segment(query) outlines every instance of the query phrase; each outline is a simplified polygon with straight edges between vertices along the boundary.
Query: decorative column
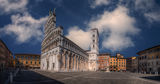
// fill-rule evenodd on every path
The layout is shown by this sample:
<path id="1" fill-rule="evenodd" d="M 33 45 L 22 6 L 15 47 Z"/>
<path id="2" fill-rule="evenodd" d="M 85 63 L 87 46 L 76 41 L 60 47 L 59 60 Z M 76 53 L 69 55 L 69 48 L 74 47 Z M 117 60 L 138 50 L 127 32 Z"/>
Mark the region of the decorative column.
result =
<path id="1" fill-rule="evenodd" d="M 78 72 L 78 56 L 76 56 L 76 69 Z"/>
<path id="2" fill-rule="evenodd" d="M 88 64 L 86 59 L 85 64 L 85 71 L 87 71 L 87 64 Z"/>
<path id="3" fill-rule="evenodd" d="M 88 71 L 88 59 L 86 57 L 86 71 Z"/>
<path id="4" fill-rule="evenodd" d="M 68 53 L 67 58 L 67 71 L 69 71 L 69 65 L 70 58 L 69 54 L 71 53 Z"/>
<path id="5" fill-rule="evenodd" d="M 79 67 L 79 71 L 81 71 L 81 57 L 79 57 L 79 65 L 78 63 Z"/>
<path id="6" fill-rule="evenodd" d="M 82 72 L 84 69 L 84 58 L 82 56 Z"/>
<path id="7" fill-rule="evenodd" d="M 77 61 L 78 65 L 78 71 L 80 71 L 80 57 L 78 55 L 78 63 Z"/>
<path id="8" fill-rule="evenodd" d="M 58 71 L 61 71 L 62 65 L 62 55 L 60 54 L 58 54 L 57 58 L 58 56 L 58 63 L 59 63 L 58 67 Z M 46 69 L 49 69 L 49 61 L 46 63 L 48 64 L 48 68 Z M 48 57 L 48 59 L 49 59 L 49 58 Z"/>
<path id="9" fill-rule="evenodd" d="M 72 71 L 74 71 L 74 56 L 76 55 L 73 55 L 72 58 Z"/>
<path id="10" fill-rule="evenodd" d="M 81 58 L 81 72 L 83 69 L 83 58 Z"/>
<path id="11" fill-rule="evenodd" d="M 84 58 L 84 65 L 83 69 L 85 72 L 86 68 L 86 62 Z"/>
<path id="12" fill-rule="evenodd" d="M 74 57 L 74 71 L 76 71 L 76 54 Z"/>
<path id="13" fill-rule="evenodd" d="M 63 59 L 63 67 L 62 68 L 64 72 L 65 70 L 65 51 L 62 55 Z"/>
<path id="14" fill-rule="evenodd" d="M 72 58 L 72 71 L 74 71 L 74 56 L 76 55 L 73 55 Z"/>
<path id="15" fill-rule="evenodd" d="M 67 71 L 68 61 L 67 57 L 67 53 L 65 53 L 65 71 Z"/>
<path id="16" fill-rule="evenodd" d="M 85 71 L 85 59 L 83 57 L 83 71 Z"/>
<path id="17" fill-rule="evenodd" d="M 86 71 L 88 71 L 88 59 L 86 59 Z"/>
<path id="18" fill-rule="evenodd" d="M 71 56 L 71 68 L 70 68 L 72 72 L 73 68 L 73 53 Z"/>
<path id="19" fill-rule="evenodd" d="M 70 72 L 72 65 L 71 67 L 72 60 L 72 56 L 71 58 L 72 54 L 70 52 L 69 57 L 69 70 Z"/>

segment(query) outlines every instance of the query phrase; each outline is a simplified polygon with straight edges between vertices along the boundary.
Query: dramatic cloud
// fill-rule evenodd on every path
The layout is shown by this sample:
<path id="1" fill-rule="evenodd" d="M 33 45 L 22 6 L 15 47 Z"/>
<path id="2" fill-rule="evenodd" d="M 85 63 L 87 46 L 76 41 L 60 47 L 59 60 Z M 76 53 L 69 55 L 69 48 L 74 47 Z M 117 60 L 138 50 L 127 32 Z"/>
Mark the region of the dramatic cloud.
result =
<path id="1" fill-rule="evenodd" d="M 26 10 L 26 5 L 28 4 L 28 0 L 0 0 L 0 5 L 1 13 L 6 13 L 15 12 L 19 11 L 17 12 L 24 12 L 22 11 Z"/>
<path id="2" fill-rule="evenodd" d="M 139 11 L 144 14 L 144 15 L 148 20 L 149 21 L 151 22 L 156 21 L 160 21 L 160 6 L 154 1 L 156 0 L 136 0 L 135 3 L 135 8 L 138 12 Z"/>
<path id="3" fill-rule="evenodd" d="M 137 34 L 140 30 L 134 26 L 135 22 L 135 20 L 134 18 L 129 16 L 128 13 L 129 12 L 128 9 L 122 6 L 118 6 L 116 9 L 110 12 L 108 11 L 104 11 L 104 13 L 100 14 L 96 17 L 94 17 L 89 21 L 87 26 L 86 31 L 84 31 L 78 28 L 79 27 L 74 27 L 69 30 L 69 35 L 67 37 L 76 43 L 83 48 L 88 49 L 91 41 L 89 31 L 87 31 L 91 29 L 92 28 L 98 28 L 100 34 L 103 35 L 104 35 L 104 37 L 100 37 L 103 39 L 102 46 L 104 49 L 108 49 L 112 51 L 119 51 L 127 48 L 130 47 L 134 46 L 134 44 L 131 38 L 131 36 L 133 36 Z"/>
<path id="4" fill-rule="evenodd" d="M 37 40 L 41 40 L 43 34 L 41 28 L 42 28 L 45 21 L 46 21 L 47 17 L 45 17 L 38 19 L 33 18 L 30 14 L 26 13 L 23 14 L 25 15 L 16 14 L 18 15 L 12 15 L 11 18 L 12 23 L 7 25 L 2 28 L 0 28 L 1 30 L 0 29 L 1 34 L 4 33 L 2 34 L 7 34 L 13 36 L 15 35 L 16 36 L 16 40 L 20 43 L 22 43 L 26 42 L 31 39 L 33 38 Z"/>
<path id="5" fill-rule="evenodd" d="M 91 28 L 95 27 L 99 29 L 100 34 L 104 33 L 108 33 L 108 35 L 103 38 L 103 43 L 102 41 L 103 48 L 105 48 L 109 49 L 113 51 L 119 51 L 126 48 L 134 46 L 134 44 L 131 39 L 130 35 L 134 35 L 138 33 L 139 31 L 139 29 L 134 26 L 135 22 L 135 19 L 134 18 L 129 16 L 128 13 L 129 12 L 128 9 L 122 6 L 118 6 L 115 10 L 111 12 L 106 11 L 105 10 L 103 14 L 98 15 L 98 16 L 99 17 L 95 18 L 89 22 L 89 27 Z"/>
<path id="6" fill-rule="evenodd" d="M 89 48 L 91 40 L 91 39 L 90 35 L 91 37 L 90 32 L 86 31 L 86 32 L 82 30 L 76 26 L 69 28 L 69 31 L 67 32 L 69 32 L 67 36 L 66 37 L 70 39 L 77 44 L 82 48 L 87 50 Z"/>
<path id="7" fill-rule="evenodd" d="M 0 28 L 1 37 L 3 35 L 10 35 L 16 37 L 16 41 L 19 43 L 23 43 L 27 42 L 31 39 L 33 39 L 37 41 L 37 40 L 41 40 L 43 35 L 42 29 L 43 25 L 47 18 L 48 17 L 41 17 L 40 19 L 36 19 L 29 14 L 26 6 L 27 6 L 29 0 L 0 0 L 0 6 L 1 12 L 2 14 L 7 13 L 16 13 L 11 16 L 11 23 L 6 25 L 2 28 Z"/>
<path id="8" fill-rule="evenodd" d="M 160 21 L 160 12 L 150 12 L 152 13 L 147 13 L 143 14 L 146 15 L 144 16 L 148 18 L 147 19 L 151 22 L 156 21 Z"/>
<path id="9" fill-rule="evenodd" d="M 93 8 L 103 5 L 108 5 L 109 4 L 109 0 L 95 0 L 91 1 L 91 8 Z"/>
<path id="10" fill-rule="evenodd" d="M 147 11 L 149 9 L 147 8 L 152 8 L 154 4 L 154 0 L 135 0 L 135 8 L 139 10 L 139 9 L 143 11 Z"/>

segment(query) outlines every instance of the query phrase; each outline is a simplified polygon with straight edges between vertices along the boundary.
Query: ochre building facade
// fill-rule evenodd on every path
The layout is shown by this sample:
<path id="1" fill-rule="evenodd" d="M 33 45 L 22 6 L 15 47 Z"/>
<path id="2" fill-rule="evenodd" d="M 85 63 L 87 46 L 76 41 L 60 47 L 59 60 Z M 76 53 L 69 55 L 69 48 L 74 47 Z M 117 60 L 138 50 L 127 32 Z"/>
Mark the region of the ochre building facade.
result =
<path id="1" fill-rule="evenodd" d="M 40 69 L 40 55 L 38 54 L 15 54 L 15 67 L 23 69 Z"/>
<path id="2" fill-rule="evenodd" d="M 118 53 L 118 54 L 115 55 L 117 56 L 110 56 L 110 61 L 109 59 L 110 63 L 109 61 L 110 65 L 109 63 L 110 67 L 110 71 L 126 71 L 126 59 L 122 56 L 124 55 L 122 55 Z"/>

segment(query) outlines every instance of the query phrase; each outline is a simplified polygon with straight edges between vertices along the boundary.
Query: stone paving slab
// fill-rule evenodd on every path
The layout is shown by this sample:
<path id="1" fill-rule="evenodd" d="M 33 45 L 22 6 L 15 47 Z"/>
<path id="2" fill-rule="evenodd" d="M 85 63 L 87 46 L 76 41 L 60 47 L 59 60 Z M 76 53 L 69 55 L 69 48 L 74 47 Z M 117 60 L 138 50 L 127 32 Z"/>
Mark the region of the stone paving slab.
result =
<path id="1" fill-rule="evenodd" d="M 20 74 L 15 78 L 14 79 L 14 83 L 12 84 L 160 84 L 160 82 L 155 81 L 151 80 L 149 80 L 141 78 L 142 74 L 136 74 L 120 72 L 53 72 L 38 70 L 34 70 L 36 71 L 27 71 L 23 72 Z"/>

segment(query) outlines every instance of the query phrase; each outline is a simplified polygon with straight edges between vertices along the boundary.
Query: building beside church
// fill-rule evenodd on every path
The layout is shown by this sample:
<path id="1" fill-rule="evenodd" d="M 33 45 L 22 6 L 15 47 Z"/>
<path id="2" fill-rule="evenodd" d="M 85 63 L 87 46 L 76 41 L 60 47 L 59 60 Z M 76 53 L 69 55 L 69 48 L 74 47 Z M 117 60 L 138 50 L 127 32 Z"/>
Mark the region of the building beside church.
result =
<path id="1" fill-rule="evenodd" d="M 98 31 L 97 29 L 93 29 L 91 30 L 93 34 L 93 40 L 91 50 L 90 52 L 86 52 L 86 51 L 81 48 L 76 44 L 69 39 L 64 36 L 63 33 L 63 27 L 61 26 L 56 26 L 56 18 L 55 9 L 52 13 L 50 10 L 49 14 L 48 19 L 45 25 L 44 32 L 44 38 L 41 45 L 41 69 L 43 70 L 60 71 L 64 72 L 65 70 L 66 72 L 73 71 L 87 71 L 90 69 L 87 67 L 91 66 L 93 67 L 92 70 L 96 70 L 97 68 L 97 63 L 98 45 L 98 38 L 97 40 L 98 35 Z M 90 56 L 92 56 L 92 60 L 90 60 Z M 87 54 L 89 53 L 89 55 Z"/>
<path id="2" fill-rule="evenodd" d="M 100 71 L 104 71 L 109 72 L 109 66 L 110 54 L 108 53 L 102 53 L 104 54 L 99 54 L 98 59 L 98 70 Z"/>
<path id="3" fill-rule="evenodd" d="M 138 58 L 138 71 L 144 73 L 159 73 L 160 75 L 160 45 L 156 45 L 158 46 L 154 46 L 150 48 L 148 48 L 144 50 L 138 52 L 137 54 L 139 55 Z"/>
<path id="4" fill-rule="evenodd" d="M 133 56 L 134 57 L 130 57 L 126 58 L 126 70 L 132 72 L 138 72 L 138 58 Z"/>

